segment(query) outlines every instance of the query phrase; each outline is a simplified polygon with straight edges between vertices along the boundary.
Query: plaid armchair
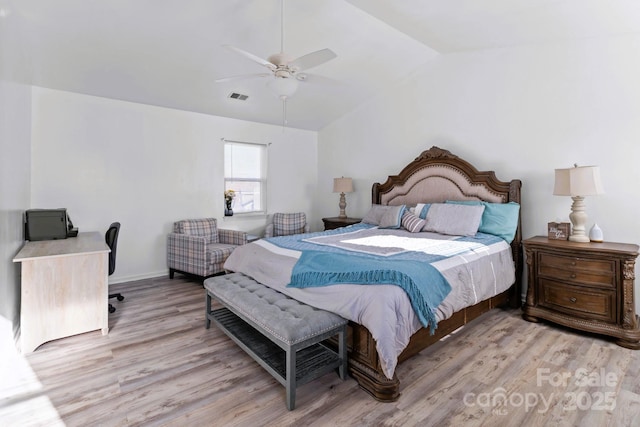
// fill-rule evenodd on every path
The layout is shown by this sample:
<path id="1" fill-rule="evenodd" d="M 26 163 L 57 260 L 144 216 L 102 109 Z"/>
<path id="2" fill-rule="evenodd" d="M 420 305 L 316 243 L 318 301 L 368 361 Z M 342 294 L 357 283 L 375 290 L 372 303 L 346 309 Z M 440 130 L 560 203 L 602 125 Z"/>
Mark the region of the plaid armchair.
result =
<path id="1" fill-rule="evenodd" d="M 203 277 L 210 276 L 224 271 L 223 265 L 227 258 L 236 247 L 247 243 L 247 233 L 241 231 L 222 229 L 217 228 L 217 220 L 213 218 L 206 218 L 202 219 L 191 219 L 174 222 L 173 232 L 168 235 L 167 242 L 167 262 L 170 278 L 174 277 L 175 272 L 190 274 Z"/>
<path id="2" fill-rule="evenodd" d="M 309 233 L 310 228 L 306 221 L 306 214 L 301 212 L 302 213 L 274 213 L 271 223 L 267 224 L 265 231 L 265 238 L 304 233 Z"/>

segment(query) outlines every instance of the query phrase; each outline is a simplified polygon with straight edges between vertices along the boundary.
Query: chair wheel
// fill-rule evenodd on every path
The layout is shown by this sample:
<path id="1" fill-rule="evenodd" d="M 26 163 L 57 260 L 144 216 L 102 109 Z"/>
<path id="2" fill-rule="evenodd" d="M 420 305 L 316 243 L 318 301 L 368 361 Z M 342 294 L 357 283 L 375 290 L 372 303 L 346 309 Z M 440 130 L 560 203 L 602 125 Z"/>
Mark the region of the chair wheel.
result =
<path id="1" fill-rule="evenodd" d="M 124 300 L 124 296 L 120 295 L 118 295 L 117 298 L 118 301 L 122 301 Z"/>
<path id="2" fill-rule="evenodd" d="M 113 305 L 109 304 L 109 309 L 108 307 L 109 313 L 113 313 L 117 310 L 116 309 Z"/>

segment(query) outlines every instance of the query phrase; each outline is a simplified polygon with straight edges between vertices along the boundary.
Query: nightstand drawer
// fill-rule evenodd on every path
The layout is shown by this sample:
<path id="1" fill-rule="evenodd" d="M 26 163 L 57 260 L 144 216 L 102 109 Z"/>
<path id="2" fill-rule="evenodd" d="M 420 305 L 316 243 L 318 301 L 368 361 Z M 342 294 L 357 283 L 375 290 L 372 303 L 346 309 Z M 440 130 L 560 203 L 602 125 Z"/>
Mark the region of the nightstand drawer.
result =
<path id="1" fill-rule="evenodd" d="M 616 304 L 614 291 L 601 290 L 581 288 L 571 286 L 558 282 L 541 278 L 540 282 L 542 293 L 539 304 L 548 308 L 588 319 L 595 319 L 607 322 L 615 323 Z"/>
<path id="2" fill-rule="evenodd" d="M 608 260 L 600 260 L 567 256 L 563 256 L 554 254 L 541 253 L 538 265 L 538 275 L 583 285 L 591 285 L 600 287 L 615 288 L 616 284 L 616 266 L 614 261 Z"/>

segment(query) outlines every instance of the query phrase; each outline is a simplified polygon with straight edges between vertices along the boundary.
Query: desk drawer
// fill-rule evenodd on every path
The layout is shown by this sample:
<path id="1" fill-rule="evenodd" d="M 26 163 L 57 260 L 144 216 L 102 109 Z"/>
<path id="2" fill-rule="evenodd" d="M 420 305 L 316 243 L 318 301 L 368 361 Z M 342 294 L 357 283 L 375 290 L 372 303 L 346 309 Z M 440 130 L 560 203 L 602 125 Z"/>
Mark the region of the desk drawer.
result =
<path id="1" fill-rule="evenodd" d="M 616 262 L 609 260 L 600 260 L 567 256 L 563 256 L 554 254 L 542 253 L 541 252 L 538 265 L 538 276 L 551 278 L 581 285 L 588 285 L 599 287 L 615 289 L 616 283 L 615 277 L 616 267 Z"/>
<path id="2" fill-rule="evenodd" d="M 616 306 L 615 291 L 611 290 L 600 290 L 566 285 L 566 284 L 545 279 L 540 279 L 540 283 L 542 294 L 539 304 L 548 308 L 587 319 L 595 319 L 607 322 L 616 323 Z"/>

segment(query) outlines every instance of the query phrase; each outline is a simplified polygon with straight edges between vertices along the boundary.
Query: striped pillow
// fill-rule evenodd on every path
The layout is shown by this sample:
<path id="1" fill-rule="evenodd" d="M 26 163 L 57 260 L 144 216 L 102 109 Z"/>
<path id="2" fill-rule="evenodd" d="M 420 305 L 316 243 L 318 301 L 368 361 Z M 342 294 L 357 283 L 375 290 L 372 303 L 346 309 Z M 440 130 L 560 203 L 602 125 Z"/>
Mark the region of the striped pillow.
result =
<path id="1" fill-rule="evenodd" d="M 412 233 L 420 232 L 425 224 L 426 221 L 411 213 L 406 210 L 402 218 L 401 222 L 403 228 Z"/>

